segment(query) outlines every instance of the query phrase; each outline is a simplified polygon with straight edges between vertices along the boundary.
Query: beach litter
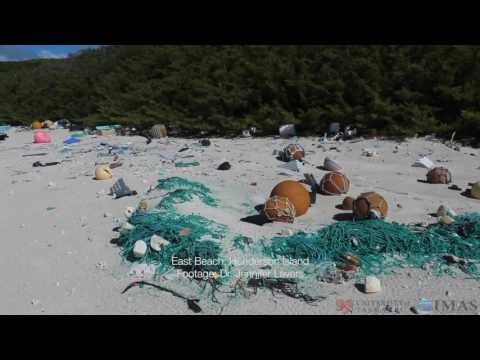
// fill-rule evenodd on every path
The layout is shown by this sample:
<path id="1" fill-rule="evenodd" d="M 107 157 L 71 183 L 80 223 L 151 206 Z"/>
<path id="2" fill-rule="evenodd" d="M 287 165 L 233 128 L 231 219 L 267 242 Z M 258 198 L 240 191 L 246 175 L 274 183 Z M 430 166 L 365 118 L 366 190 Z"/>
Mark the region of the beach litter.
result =
<path id="1" fill-rule="evenodd" d="M 115 196 L 115 199 L 119 199 L 123 197 L 130 196 L 134 196 L 138 194 L 136 190 L 132 190 L 128 187 L 123 179 L 124 178 L 119 178 L 114 184 L 111 188 L 111 194 Z"/>
<path id="2" fill-rule="evenodd" d="M 411 166 L 414 167 L 422 167 L 428 169 L 435 167 L 435 164 L 427 157 L 424 157 L 417 159 L 413 165 Z"/>
<path id="3" fill-rule="evenodd" d="M 231 166 L 229 162 L 224 162 L 220 164 L 217 168 L 217 170 L 224 170 L 222 171 L 228 170 L 232 167 Z"/>
<path id="4" fill-rule="evenodd" d="M 296 160 L 292 160 L 288 162 L 289 163 L 279 165 L 278 167 L 280 168 L 287 169 L 291 171 L 302 173 L 304 172 L 304 166 L 301 161 Z"/>
<path id="5" fill-rule="evenodd" d="M 381 291 L 381 285 L 380 281 L 377 277 L 373 276 L 368 276 L 365 278 L 364 289 L 365 293 L 376 293 Z"/>
<path id="6" fill-rule="evenodd" d="M 279 128 L 279 134 L 281 138 L 290 138 L 296 136 L 295 124 L 288 124 L 286 125 L 284 125 Z"/>
<path id="7" fill-rule="evenodd" d="M 177 162 L 175 163 L 175 167 L 180 168 L 192 167 L 199 166 L 200 164 L 199 162 L 195 161 L 193 162 Z"/>
<path id="8" fill-rule="evenodd" d="M 362 149 L 362 156 L 371 157 L 378 157 L 379 155 L 377 151 L 370 149 Z"/>
<path id="9" fill-rule="evenodd" d="M 323 166 L 326 170 L 331 171 L 337 171 L 337 172 L 342 170 L 342 166 L 337 162 L 335 160 L 331 159 L 328 157 L 327 156 L 324 160 L 324 162 Z"/>

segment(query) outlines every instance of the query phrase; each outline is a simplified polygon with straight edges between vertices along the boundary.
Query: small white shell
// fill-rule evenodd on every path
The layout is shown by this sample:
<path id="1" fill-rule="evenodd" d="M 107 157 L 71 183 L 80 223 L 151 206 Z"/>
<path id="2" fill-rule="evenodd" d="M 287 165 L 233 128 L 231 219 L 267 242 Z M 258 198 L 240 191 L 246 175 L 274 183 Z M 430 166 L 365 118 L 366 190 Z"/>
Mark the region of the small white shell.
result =
<path id="1" fill-rule="evenodd" d="M 170 242 L 155 234 L 151 236 L 150 243 L 150 247 L 155 251 L 160 251 L 162 247 L 166 246 L 170 244 Z"/>
<path id="2" fill-rule="evenodd" d="M 376 293 L 381 291 L 381 285 L 380 281 L 377 277 L 373 276 L 367 276 L 365 280 L 365 287 L 364 289 L 366 293 Z"/>
<path id="3" fill-rule="evenodd" d="M 142 258 L 145 254 L 147 250 L 147 246 L 145 242 L 141 240 L 137 240 L 139 241 L 136 241 L 133 250 L 133 255 L 137 258 Z"/>

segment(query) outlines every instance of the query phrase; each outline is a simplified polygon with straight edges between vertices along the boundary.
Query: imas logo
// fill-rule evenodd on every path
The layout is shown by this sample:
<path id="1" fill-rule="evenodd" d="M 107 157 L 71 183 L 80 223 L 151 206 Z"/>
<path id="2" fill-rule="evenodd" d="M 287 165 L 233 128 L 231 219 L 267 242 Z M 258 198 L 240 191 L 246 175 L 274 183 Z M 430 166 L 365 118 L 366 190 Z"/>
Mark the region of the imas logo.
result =
<path id="1" fill-rule="evenodd" d="M 416 311 L 419 315 L 444 314 L 470 314 L 477 313 L 480 308 L 479 302 L 475 300 L 433 300 L 422 298 L 416 307 Z"/>
<path id="2" fill-rule="evenodd" d="M 461 314 L 472 314 L 477 313 L 480 308 L 480 302 L 476 300 L 460 300 L 462 301 L 456 300 L 436 300 L 434 303 L 434 309 L 435 313 L 440 314 L 446 314 L 450 313 Z"/>

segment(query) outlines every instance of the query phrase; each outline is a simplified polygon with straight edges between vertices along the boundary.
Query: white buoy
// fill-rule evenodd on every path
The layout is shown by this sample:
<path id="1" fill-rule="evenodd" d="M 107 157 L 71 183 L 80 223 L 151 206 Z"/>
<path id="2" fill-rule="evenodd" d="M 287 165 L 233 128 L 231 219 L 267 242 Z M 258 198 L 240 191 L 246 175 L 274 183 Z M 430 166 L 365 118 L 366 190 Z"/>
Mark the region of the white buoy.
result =
<path id="1" fill-rule="evenodd" d="M 368 293 L 376 293 L 381 291 L 381 285 L 380 281 L 377 277 L 373 276 L 367 276 L 365 280 L 365 292 Z"/>
<path id="2" fill-rule="evenodd" d="M 146 253 L 147 249 L 147 245 L 144 241 L 140 240 L 139 240 L 135 242 L 133 250 L 133 255 L 137 258 L 142 258 Z"/>
<path id="3" fill-rule="evenodd" d="M 162 247 L 166 246 L 170 244 L 170 242 L 159 236 L 155 234 L 151 236 L 150 243 L 150 247 L 155 251 L 160 251 Z"/>

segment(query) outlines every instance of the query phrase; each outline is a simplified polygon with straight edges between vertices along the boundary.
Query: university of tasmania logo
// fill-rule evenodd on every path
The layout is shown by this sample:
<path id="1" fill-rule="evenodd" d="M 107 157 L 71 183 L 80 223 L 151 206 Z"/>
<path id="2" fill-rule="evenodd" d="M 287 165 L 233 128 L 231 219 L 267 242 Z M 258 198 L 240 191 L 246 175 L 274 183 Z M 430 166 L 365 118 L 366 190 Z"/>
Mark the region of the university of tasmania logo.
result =
<path id="1" fill-rule="evenodd" d="M 350 298 L 349 300 L 337 299 L 336 301 L 336 305 L 337 311 L 340 311 L 344 313 L 352 313 L 353 309 L 353 302 Z"/>

